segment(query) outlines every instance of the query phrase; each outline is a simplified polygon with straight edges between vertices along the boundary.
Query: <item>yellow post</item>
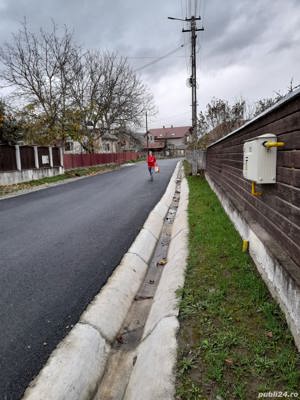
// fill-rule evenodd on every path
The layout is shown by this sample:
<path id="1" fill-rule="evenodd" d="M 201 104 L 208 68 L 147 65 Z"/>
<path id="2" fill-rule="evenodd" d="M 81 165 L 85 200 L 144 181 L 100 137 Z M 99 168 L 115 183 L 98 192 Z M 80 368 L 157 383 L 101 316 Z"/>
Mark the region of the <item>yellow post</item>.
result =
<path id="1" fill-rule="evenodd" d="M 244 253 L 248 251 L 249 245 L 249 241 L 245 240 L 243 240 L 242 247 L 242 252 L 244 252 Z"/>
<path id="2" fill-rule="evenodd" d="M 251 194 L 254 196 L 259 196 L 263 194 L 261 192 L 257 192 L 256 189 L 256 185 L 254 181 L 252 181 Z"/>

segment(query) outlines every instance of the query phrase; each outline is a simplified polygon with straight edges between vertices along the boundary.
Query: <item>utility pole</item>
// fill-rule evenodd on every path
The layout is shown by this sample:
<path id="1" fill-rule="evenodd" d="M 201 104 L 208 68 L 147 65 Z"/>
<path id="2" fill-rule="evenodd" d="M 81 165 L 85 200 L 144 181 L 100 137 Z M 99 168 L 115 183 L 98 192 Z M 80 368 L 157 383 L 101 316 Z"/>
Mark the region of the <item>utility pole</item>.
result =
<path id="1" fill-rule="evenodd" d="M 149 138 L 148 127 L 148 123 L 147 110 L 146 112 L 146 116 L 145 114 L 146 118 L 146 132 L 147 148 L 147 156 L 149 153 Z"/>
<path id="2" fill-rule="evenodd" d="M 194 139 L 195 141 L 197 137 L 197 92 L 196 69 L 196 42 L 197 38 L 196 31 L 204 31 L 204 27 L 198 29 L 196 21 L 201 20 L 200 16 L 198 17 L 192 16 L 189 18 L 182 19 L 178 18 L 168 17 L 168 19 L 182 21 L 186 22 L 190 22 L 190 29 L 182 29 L 182 32 L 191 32 L 191 76 L 189 80 L 192 90 L 192 128 Z"/>
<path id="3" fill-rule="evenodd" d="M 197 141 L 197 93 L 196 68 L 196 42 L 197 38 L 196 31 L 204 31 L 204 27 L 198 29 L 196 21 L 202 20 L 200 16 L 199 17 L 191 16 L 190 18 L 180 19 L 178 18 L 168 17 L 169 19 L 190 22 L 190 29 L 182 29 L 182 32 L 191 32 L 191 76 L 189 79 L 190 85 L 192 89 L 192 139 L 194 143 L 193 147 L 192 164 L 192 175 L 197 175 L 197 151 L 196 147 Z"/>

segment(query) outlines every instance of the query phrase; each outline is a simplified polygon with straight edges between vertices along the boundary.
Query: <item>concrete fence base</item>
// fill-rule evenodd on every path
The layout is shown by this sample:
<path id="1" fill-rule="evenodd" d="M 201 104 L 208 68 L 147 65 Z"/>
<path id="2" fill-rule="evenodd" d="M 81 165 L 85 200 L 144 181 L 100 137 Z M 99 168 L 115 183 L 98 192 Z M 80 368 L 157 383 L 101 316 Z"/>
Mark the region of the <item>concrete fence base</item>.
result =
<path id="1" fill-rule="evenodd" d="M 8 185 L 20 183 L 33 180 L 41 179 L 46 177 L 50 177 L 62 174 L 64 173 L 64 167 L 55 167 L 51 168 L 31 169 L 19 171 L 15 171 L 1 172 L 0 175 L 0 185 Z"/>

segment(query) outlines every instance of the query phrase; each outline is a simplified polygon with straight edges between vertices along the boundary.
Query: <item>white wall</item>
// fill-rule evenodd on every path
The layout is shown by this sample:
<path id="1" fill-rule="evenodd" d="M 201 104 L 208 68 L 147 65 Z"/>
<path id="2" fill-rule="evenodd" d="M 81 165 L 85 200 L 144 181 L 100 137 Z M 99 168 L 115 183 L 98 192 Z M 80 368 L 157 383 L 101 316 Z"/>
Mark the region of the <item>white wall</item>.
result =
<path id="1" fill-rule="evenodd" d="M 31 180 L 35 180 L 53 176 L 59 175 L 64 173 L 64 167 L 56 167 L 52 168 L 47 168 L 24 170 L 20 171 L 0 172 L 0 185 L 8 185 L 31 181 Z"/>

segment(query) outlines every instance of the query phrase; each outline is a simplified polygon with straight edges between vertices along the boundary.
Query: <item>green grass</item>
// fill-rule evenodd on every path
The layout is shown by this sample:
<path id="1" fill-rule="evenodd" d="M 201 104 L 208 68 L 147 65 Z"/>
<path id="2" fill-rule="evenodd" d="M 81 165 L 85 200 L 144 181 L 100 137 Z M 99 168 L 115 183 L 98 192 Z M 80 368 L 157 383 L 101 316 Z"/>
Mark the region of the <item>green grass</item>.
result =
<path id="1" fill-rule="evenodd" d="M 57 182 L 66 180 L 72 178 L 97 174 L 110 171 L 118 168 L 118 165 L 111 164 L 107 165 L 94 166 L 86 168 L 79 168 L 65 171 L 65 173 L 63 174 L 51 177 L 47 177 L 40 179 L 22 183 L 10 185 L 6 185 L 0 186 L 0 196 L 15 192 L 22 190 L 30 189 L 30 188 L 42 185 L 49 184 Z"/>
<path id="2" fill-rule="evenodd" d="M 253 262 L 248 254 L 242 252 L 242 240 L 222 208 L 217 198 L 203 177 L 189 177 L 188 181 L 190 190 L 189 207 L 189 224 L 190 228 L 189 249 L 189 256 L 185 286 L 181 292 L 179 345 L 177 372 L 177 399 L 187 400 L 214 399 L 218 398 L 226 400 L 237 399 L 249 400 L 257 398 L 259 392 L 273 391 L 294 392 L 300 389 L 300 359 L 284 317 L 276 303 L 272 299 Z"/>

